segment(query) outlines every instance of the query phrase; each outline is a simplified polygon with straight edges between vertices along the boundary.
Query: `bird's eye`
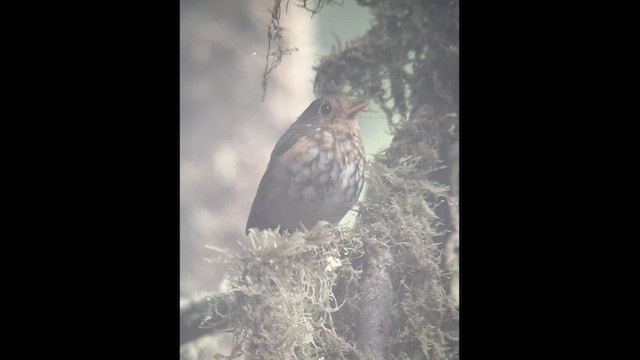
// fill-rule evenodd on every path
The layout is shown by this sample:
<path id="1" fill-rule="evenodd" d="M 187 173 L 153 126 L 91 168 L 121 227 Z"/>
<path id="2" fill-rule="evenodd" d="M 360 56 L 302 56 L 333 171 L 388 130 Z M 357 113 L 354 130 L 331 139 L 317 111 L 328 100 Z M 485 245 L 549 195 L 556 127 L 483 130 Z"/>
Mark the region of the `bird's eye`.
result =
<path id="1" fill-rule="evenodd" d="M 322 105 L 320 109 L 320 113 L 325 116 L 329 114 L 332 110 L 332 108 L 328 103 L 327 105 L 326 103 Z"/>

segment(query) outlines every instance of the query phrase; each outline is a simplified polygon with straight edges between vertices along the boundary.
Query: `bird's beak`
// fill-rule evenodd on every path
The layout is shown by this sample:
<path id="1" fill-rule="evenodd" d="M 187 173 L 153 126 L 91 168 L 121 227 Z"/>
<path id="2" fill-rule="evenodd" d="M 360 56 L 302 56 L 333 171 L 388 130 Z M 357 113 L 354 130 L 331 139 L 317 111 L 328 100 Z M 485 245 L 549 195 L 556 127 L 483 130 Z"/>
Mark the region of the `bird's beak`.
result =
<path id="1" fill-rule="evenodd" d="M 367 100 L 360 100 L 362 101 L 357 101 L 350 104 L 350 106 L 347 110 L 347 118 L 351 118 L 355 116 L 358 112 L 364 109 L 369 105 L 369 101 Z"/>

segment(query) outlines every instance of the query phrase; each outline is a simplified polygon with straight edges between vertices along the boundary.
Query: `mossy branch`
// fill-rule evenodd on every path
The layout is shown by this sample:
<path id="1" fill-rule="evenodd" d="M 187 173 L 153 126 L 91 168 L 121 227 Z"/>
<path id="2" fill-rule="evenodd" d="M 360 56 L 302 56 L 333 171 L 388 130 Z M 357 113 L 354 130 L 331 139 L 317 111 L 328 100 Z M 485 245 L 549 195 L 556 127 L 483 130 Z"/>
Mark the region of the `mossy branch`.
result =
<path id="1" fill-rule="evenodd" d="M 389 339 L 392 326 L 393 288 L 389 268 L 392 262 L 392 258 L 389 247 L 379 244 L 371 243 L 367 247 L 363 278 L 359 304 L 360 312 L 359 321 L 357 329 L 357 344 L 362 353 L 377 359 L 385 359 L 387 352 L 387 339 Z"/>

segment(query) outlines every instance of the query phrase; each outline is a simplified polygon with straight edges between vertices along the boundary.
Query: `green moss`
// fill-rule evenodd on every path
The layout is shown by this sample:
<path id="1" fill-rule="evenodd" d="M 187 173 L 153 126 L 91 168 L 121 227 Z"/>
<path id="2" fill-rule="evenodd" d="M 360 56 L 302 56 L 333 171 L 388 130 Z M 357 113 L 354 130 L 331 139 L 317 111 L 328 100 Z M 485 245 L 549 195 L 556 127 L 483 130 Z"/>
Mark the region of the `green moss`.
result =
<path id="1" fill-rule="evenodd" d="M 369 186 L 367 197 L 361 206 L 358 233 L 369 242 L 381 242 L 390 248 L 394 260 L 390 266 L 391 278 L 394 289 L 394 300 L 391 337 L 389 341 L 389 359 L 448 359 L 457 358 L 458 312 L 447 290 L 447 279 L 449 275 L 441 264 L 442 260 L 440 241 L 448 230 L 436 213 L 437 207 L 444 205 L 448 197 L 448 187 L 430 180 L 431 174 L 443 167 L 438 155 L 438 144 L 445 139 L 446 129 L 458 119 L 445 116 L 436 116 L 425 107 L 421 109 L 410 119 L 399 124 L 391 145 L 370 165 L 367 179 Z"/>
<path id="2" fill-rule="evenodd" d="M 388 1 L 357 1 L 361 5 L 369 7 L 376 18 L 370 29 L 364 36 L 346 43 L 344 47 L 340 45 L 331 55 L 324 57 L 316 68 L 315 90 L 317 94 L 332 93 L 346 93 L 356 97 L 365 97 L 373 99 L 381 106 L 391 125 L 394 114 L 398 114 L 406 118 L 410 112 L 427 103 L 434 107 L 439 114 L 458 112 L 458 84 L 459 80 L 458 27 L 459 11 L 457 1 L 386 0 Z"/>
<path id="3" fill-rule="evenodd" d="M 216 319 L 218 325 L 223 323 L 237 336 L 237 343 L 230 359 L 244 353 L 245 358 L 276 359 L 316 359 L 323 356 L 328 359 L 355 358 L 345 356 L 355 353 L 353 346 L 338 333 L 338 329 L 346 329 L 346 324 L 336 325 L 333 314 L 347 310 L 344 306 L 345 296 L 335 295 L 334 287 L 339 286 L 346 292 L 351 292 L 358 282 L 359 271 L 352 266 L 362 255 L 362 245 L 358 238 L 346 237 L 346 230 L 336 229 L 325 223 L 320 223 L 308 232 L 283 235 L 270 231 L 250 232 L 248 244 L 241 245 L 245 254 L 240 256 L 219 248 L 210 248 L 220 255 L 217 260 L 234 264 L 237 270 L 229 277 L 229 293 L 212 299 L 212 309 L 210 319 L 207 323 L 215 327 L 211 319 Z M 225 311 L 217 311 L 223 303 Z"/>

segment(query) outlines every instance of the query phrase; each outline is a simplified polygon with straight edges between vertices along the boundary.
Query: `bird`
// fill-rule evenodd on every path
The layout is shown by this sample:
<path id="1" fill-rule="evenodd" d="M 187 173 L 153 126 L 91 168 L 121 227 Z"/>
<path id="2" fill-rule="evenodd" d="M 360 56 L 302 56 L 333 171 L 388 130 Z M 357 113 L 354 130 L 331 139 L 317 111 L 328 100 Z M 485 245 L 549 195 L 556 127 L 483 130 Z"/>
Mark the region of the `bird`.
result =
<path id="1" fill-rule="evenodd" d="M 251 228 L 279 230 L 279 233 L 309 230 L 319 221 L 323 220 L 336 225 L 356 203 L 362 190 L 364 183 L 366 158 L 356 115 L 370 104 L 368 100 L 349 101 L 345 96 L 320 96 L 314 100 L 296 120 L 279 140 L 273 150 L 266 170 L 259 184 L 249 215 L 245 231 L 248 235 Z"/>

